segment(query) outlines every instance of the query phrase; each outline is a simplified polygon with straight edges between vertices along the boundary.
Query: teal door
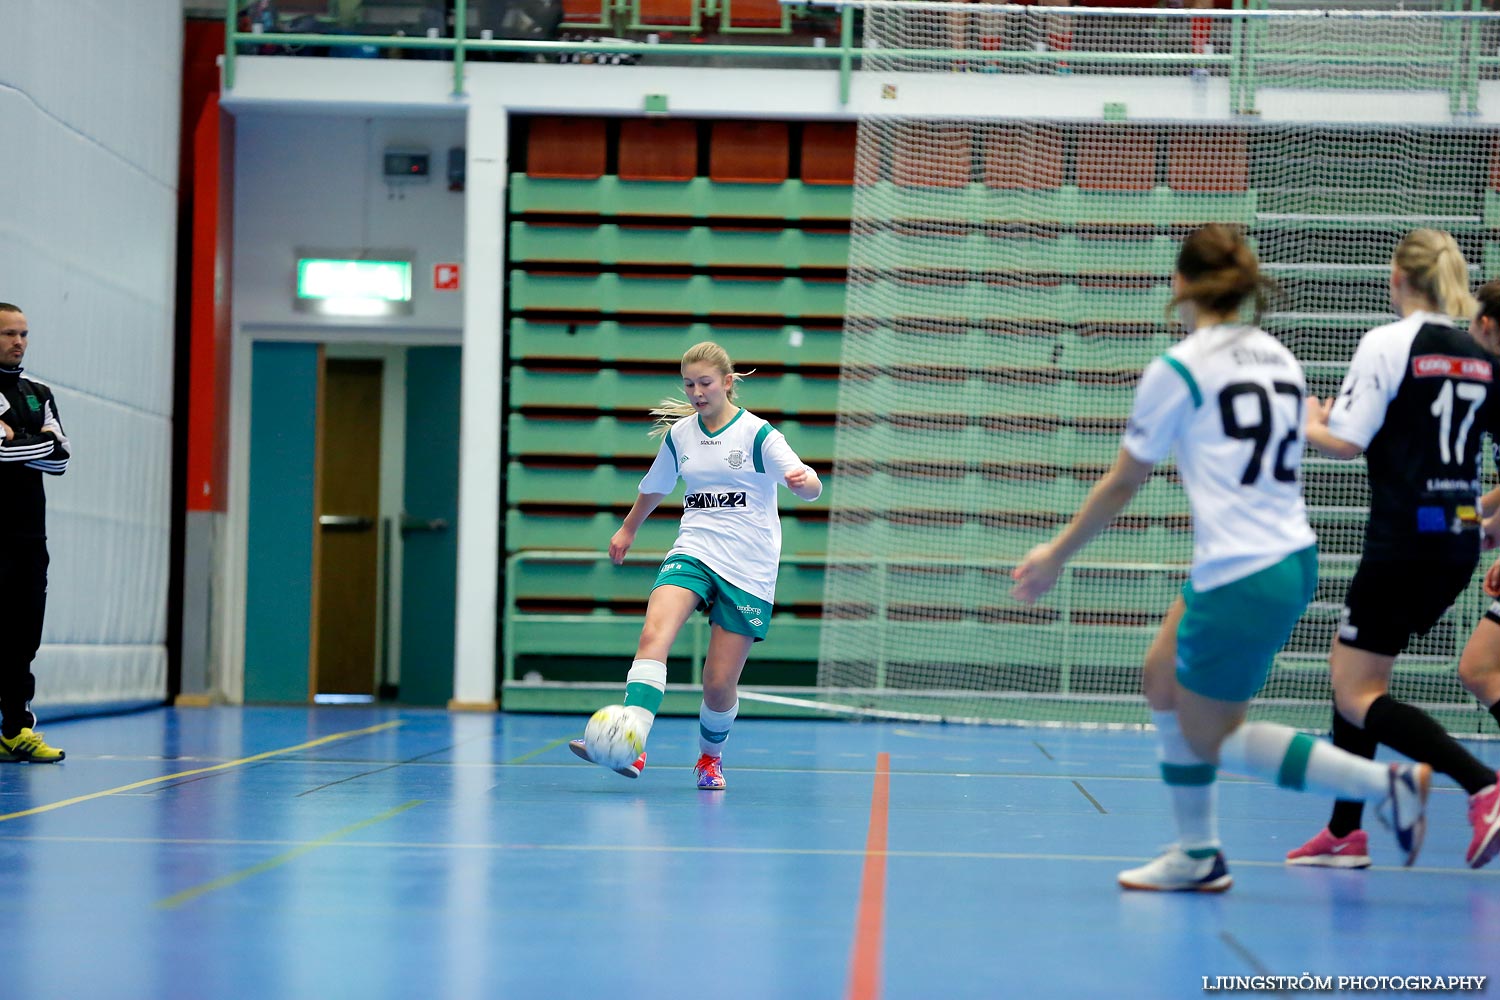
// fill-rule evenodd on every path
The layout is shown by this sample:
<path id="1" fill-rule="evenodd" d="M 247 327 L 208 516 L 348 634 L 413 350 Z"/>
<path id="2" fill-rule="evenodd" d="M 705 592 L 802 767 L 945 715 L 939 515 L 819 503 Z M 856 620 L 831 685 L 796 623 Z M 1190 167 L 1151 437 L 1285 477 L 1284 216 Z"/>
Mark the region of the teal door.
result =
<path id="1" fill-rule="evenodd" d="M 454 644 L 457 558 L 456 543 L 460 402 L 460 349 L 456 347 L 409 348 L 406 361 L 406 453 L 405 458 L 402 574 L 400 583 L 401 633 L 398 700 L 408 704 L 445 706 L 453 696 Z"/>
<path id="2" fill-rule="evenodd" d="M 319 390 L 320 348 L 317 344 L 258 342 L 252 346 L 251 409 L 247 558 L 244 698 L 246 702 L 306 702 L 310 700 L 312 581 L 314 559 L 317 408 Z"/>

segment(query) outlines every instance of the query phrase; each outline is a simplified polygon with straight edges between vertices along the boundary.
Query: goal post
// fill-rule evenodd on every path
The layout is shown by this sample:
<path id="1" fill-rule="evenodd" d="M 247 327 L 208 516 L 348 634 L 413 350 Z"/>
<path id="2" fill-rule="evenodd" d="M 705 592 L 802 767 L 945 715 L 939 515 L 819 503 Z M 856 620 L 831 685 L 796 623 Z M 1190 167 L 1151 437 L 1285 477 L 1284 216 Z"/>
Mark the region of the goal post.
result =
<path id="1" fill-rule="evenodd" d="M 1191 562 L 1191 524 L 1186 496 L 1170 462 L 1159 467 L 1121 517 L 1074 560 L 1055 589 L 1033 608 L 1009 598 L 1009 572 L 1031 547 L 1053 536 L 1114 459 L 1141 369 L 1181 335 L 1168 315 L 1170 275 L 1180 239 L 1198 224 L 1222 221 L 1245 227 L 1280 292 L 1261 324 L 1290 347 L 1306 367 L 1310 394 L 1334 395 L 1362 332 L 1392 319 L 1387 282 L 1394 244 L 1413 227 L 1445 228 L 1460 240 L 1476 281 L 1494 274 L 1500 249 L 1497 131 L 1459 121 L 1419 124 L 1395 120 L 1403 95 L 1445 95 L 1465 82 L 1470 67 L 1448 65 L 1452 39 L 1481 27 L 1459 19 L 1351 18 L 1332 33 L 1290 9 L 1259 22 L 1216 11 L 1208 28 L 1195 27 L 1193 12 L 1105 12 L 1091 9 L 885 2 L 864 4 L 864 73 L 877 81 L 933 73 L 1114 74 L 1123 93 L 1165 75 L 1243 76 L 1251 101 L 1284 87 L 1313 92 L 1376 88 L 1389 99 L 1393 119 L 1339 125 L 1238 115 L 1219 120 L 1036 118 L 1017 106 L 1009 117 L 929 119 L 870 113 L 860 120 L 817 697 L 866 712 L 885 710 L 958 720 L 1130 725 L 1149 719 L 1138 685 L 1142 659 Z M 1277 661 L 1252 715 L 1325 729 L 1331 704 L 1326 656 L 1361 545 L 1368 501 L 1363 465 L 1308 456 L 1302 465 L 1307 503 L 1321 545 L 1318 594 Z M 1458 652 L 1486 604 L 1475 581 L 1460 603 L 1398 662 L 1395 694 L 1434 709 L 1455 733 L 1495 728 L 1455 678 Z M 1121 54 L 1163 52 L 1214 59 L 1122 60 Z M 1390 55 L 1404 41 L 1411 56 L 1403 68 Z"/>

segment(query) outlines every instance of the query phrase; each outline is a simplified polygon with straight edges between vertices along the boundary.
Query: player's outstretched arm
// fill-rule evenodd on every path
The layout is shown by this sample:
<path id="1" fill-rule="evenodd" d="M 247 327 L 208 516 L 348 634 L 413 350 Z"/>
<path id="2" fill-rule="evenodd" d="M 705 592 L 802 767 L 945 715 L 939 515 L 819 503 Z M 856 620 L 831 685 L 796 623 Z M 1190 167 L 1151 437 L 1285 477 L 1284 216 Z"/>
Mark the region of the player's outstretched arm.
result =
<path id="1" fill-rule="evenodd" d="M 1363 447 L 1335 436 L 1329 429 L 1328 424 L 1331 411 L 1336 401 L 1334 398 L 1322 399 L 1316 396 L 1310 396 L 1307 400 L 1305 420 L 1305 434 L 1307 442 L 1329 457 L 1342 460 L 1352 460 L 1363 453 Z"/>
<path id="2" fill-rule="evenodd" d="M 800 468 L 787 473 L 784 478 L 785 484 L 795 495 L 806 501 L 812 501 L 818 499 L 822 491 L 822 485 L 816 471 L 805 465 Z"/>
<path id="3" fill-rule="evenodd" d="M 667 494 L 657 493 L 640 493 L 625 518 L 621 528 L 612 536 L 609 546 L 609 553 L 612 563 L 620 565 L 632 545 L 640 526 L 658 506 Z"/>
<path id="4" fill-rule="evenodd" d="M 1066 562 L 1109 524 L 1130 501 L 1151 473 L 1154 464 L 1141 461 L 1122 448 L 1110 470 L 1093 486 L 1079 511 L 1054 539 L 1034 548 L 1013 571 L 1012 598 L 1027 604 L 1033 603 L 1054 586 Z"/>

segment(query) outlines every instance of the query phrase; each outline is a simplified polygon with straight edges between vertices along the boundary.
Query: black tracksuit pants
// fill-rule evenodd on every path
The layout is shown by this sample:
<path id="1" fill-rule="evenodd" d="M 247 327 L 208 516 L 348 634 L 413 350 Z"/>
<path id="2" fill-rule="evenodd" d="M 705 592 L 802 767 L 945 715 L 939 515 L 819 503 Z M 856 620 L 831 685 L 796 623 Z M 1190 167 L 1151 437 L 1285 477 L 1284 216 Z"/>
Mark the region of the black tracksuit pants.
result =
<path id="1" fill-rule="evenodd" d="M 0 539 L 0 607 L 0 733 L 11 739 L 22 729 L 36 724 L 28 706 L 35 693 L 35 679 L 31 667 L 41 641 L 45 609 L 49 558 L 44 537 Z"/>

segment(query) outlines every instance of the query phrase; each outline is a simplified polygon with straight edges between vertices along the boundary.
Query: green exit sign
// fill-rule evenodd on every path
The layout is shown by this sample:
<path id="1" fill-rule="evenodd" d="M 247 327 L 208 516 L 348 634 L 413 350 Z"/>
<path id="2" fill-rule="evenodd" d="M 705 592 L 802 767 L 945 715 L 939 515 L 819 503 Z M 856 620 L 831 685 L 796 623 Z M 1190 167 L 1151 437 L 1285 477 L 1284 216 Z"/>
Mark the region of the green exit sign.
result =
<path id="1" fill-rule="evenodd" d="M 296 277 L 297 306 L 304 310 L 328 314 L 376 316 L 410 311 L 412 292 L 412 265 L 410 261 L 324 258 L 301 258 L 297 260 Z"/>

